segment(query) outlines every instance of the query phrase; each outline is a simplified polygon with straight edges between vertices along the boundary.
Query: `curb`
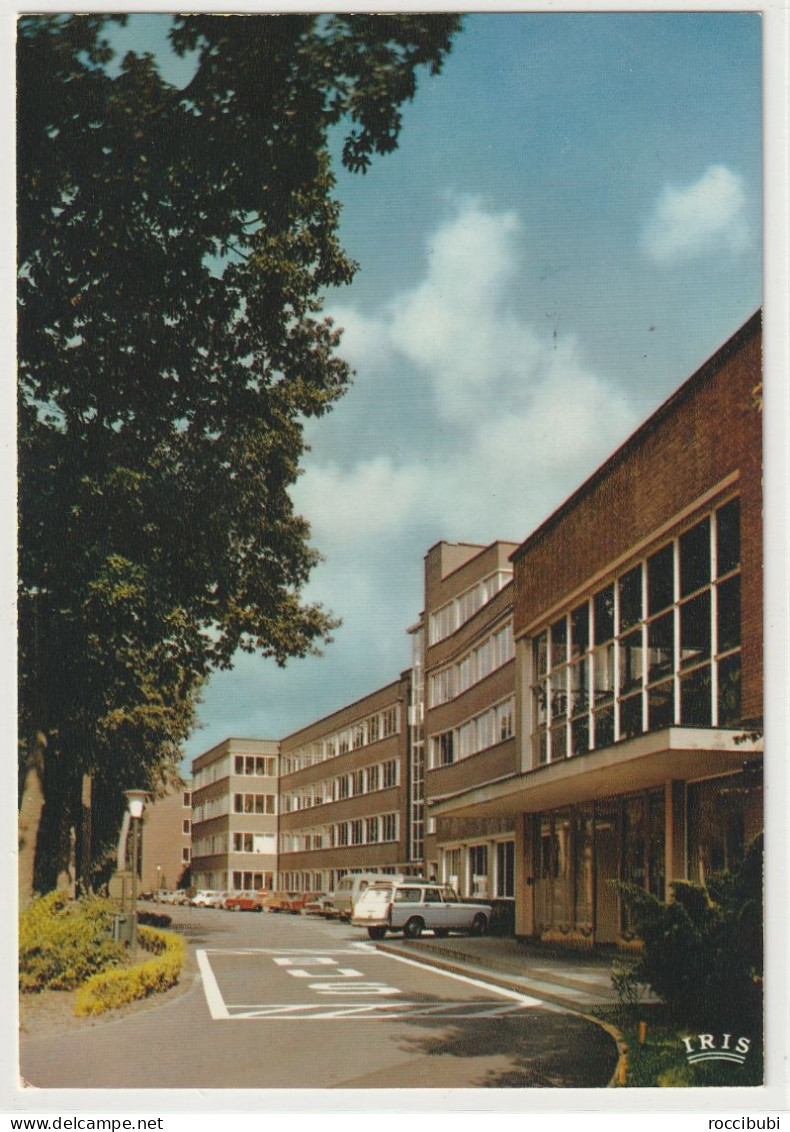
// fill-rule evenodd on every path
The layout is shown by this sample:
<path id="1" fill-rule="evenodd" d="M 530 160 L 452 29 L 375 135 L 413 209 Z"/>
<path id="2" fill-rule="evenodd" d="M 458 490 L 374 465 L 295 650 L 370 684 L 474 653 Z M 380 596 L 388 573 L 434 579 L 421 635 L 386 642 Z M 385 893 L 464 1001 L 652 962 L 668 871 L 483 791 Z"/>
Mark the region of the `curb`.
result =
<path id="1" fill-rule="evenodd" d="M 571 1004 L 561 996 L 542 991 L 535 991 L 486 967 L 444 958 L 428 952 L 415 952 L 406 947 L 378 942 L 374 944 L 377 950 L 385 953 L 419 960 L 427 965 L 458 974 L 473 976 L 483 982 L 533 997 L 560 1007 L 596 1025 L 607 1033 L 615 1043 L 618 1055 L 615 1069 L 606 1087 L 611 1088 L 624 1087 L 626 1083 L 627 1065 L 627 1046 L 622 1033 L 618 1028 Z"/>

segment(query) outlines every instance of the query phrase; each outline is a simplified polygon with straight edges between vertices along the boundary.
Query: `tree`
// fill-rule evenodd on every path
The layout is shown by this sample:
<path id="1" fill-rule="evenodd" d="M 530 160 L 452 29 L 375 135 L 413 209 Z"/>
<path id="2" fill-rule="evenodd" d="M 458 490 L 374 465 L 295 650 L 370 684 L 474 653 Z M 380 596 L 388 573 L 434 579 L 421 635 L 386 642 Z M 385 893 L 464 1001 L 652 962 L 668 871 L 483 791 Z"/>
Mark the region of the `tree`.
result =
<path id="1" fill-rule="evenodd" d="M 340 333 L 321 312 L 324 291 L 350 281 L 356 268 L 340 247 L 330 150 L 337 128 L 346 130 L 341 160 L 355 172 L 397 146 L 403 103 L 415 95 L 418 68 L 438 72 L 460 22 L 452 15 L 169 16 L 173 50 L 195 55 L 195 73 L 184 90 L 165 82 L 154 55 L 128 53 L 115 72 L 107 27 L 126 18 L 97 15 L 25 16 L 18 25 L 18 103 L 20 671 L 20 882 L 23 890 L 50 888 L 66 858 L 84 773 L 91 774 L 106 813 L 104 841 L 112 840 L 124 788 L 145 783 L 174 761 L 192 725 L 201 682 L 242 648 L 284 661 L 316 651 L 334 627 L 330 615 L 299 597 L 317 557 L 289 496 L 304 448 L 303 421 L 327 412 L 348 386 L 349 368 L 336 352 Z"/>

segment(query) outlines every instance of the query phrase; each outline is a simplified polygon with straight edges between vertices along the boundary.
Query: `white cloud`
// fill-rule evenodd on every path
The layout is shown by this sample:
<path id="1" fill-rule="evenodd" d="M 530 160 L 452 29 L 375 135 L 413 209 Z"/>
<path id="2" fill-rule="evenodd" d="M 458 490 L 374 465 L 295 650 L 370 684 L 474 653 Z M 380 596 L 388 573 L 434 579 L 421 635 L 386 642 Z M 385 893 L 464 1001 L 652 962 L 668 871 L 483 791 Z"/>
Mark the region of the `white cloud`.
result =
<path id="1" fill-rule="evenodd" d="M 684 187 L 666 186 L 662 191 L 644 228 L 641 241 L 642 249 L 657 263 L 668 264 L 689 260 L 714 251 L 742 252 L 750 246 L 749 228 L 746 216 L 746 199 L 741 176 L 722 165 L 712 165 L 696 182 Z"/>
<path id="2" fill-rule="evenodd" d="M 407 364 L 422 378 L 429 391 L 424 410 L 431 422 L 415 450 L 395 431 L 387 453 L 342 467 L 336 463 L 310 463 L 298 486 L 295 502 L 313 524 L 317 545 L 340 547 L 345 539 L 365 536 L 419 538 L 428 527 L 432 537 L 478 541 L 523 537 L 625 437 L 635 421 L 619 390 L 586 368 L 577 341 L 569 335 L 558 341 L 537 332 L 518 306 L 525 230 L 514 213 L 487 214 L 477 202 L 465 201 L 428 243 L 425 277 L 411 289 L 396 296 L 377 316 L 364 317 L 354 310 L 332 310 L 338 324 L 348 327 L 343 348 L 359 370 L 359 383 L 371 378 L 365 358 L 394 384 Z"/>
<path id="3" fill-rule="evenodd" d="M 292 494 L 296 507 L 310 520 L 316 545 L 326 546 L 364 535 L 377 535 L 386 530 L 396 529 L 413 512 L 421 485 L 419 469 L 407 466 L 397 468 L 389 456 L 381 456 L 357 464 L 348 471 L 343 471 L 334 463 L 312 466 L 297 482 Z"/>

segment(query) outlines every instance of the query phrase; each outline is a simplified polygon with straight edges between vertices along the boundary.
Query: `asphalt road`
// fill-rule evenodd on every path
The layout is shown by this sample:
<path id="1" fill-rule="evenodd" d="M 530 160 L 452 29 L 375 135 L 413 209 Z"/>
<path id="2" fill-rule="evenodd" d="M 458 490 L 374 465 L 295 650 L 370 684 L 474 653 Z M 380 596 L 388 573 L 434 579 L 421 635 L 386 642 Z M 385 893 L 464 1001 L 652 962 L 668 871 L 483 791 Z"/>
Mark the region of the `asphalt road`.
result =
<path id="1" fill-rule="evenodd" d="M 612 1039 L 593 1023 L 523 996 L 376 951 L 359 929 L 310 917 L 175 908 L 174 923 L 189 939 L 193 976 L 181 990 L 138 1011 L 68 1033 L 23 1038 L 20 1056 L 22 1077 L 37 1088 L 258 1089 L 328 1089 L 594 1087 L 607 1085 L 617 1057 Z"/>

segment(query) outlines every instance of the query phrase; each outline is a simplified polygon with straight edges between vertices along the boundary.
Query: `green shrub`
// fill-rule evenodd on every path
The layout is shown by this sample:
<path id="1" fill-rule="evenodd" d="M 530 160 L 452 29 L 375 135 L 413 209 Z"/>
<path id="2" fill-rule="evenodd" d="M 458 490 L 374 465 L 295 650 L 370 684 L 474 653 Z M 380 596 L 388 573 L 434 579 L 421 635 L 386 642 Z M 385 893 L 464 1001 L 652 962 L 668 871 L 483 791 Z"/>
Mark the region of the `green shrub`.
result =
<path id="1" fill-rule="evenodd" d="M 638 931 L 644 945 L 635 973 L 638 980 L 647 984 L 666 1002 L 673 1018 L 696 1025 L 721 1024 L 726 1028 L 737 1023 L 748 1024 L 752 1032 L 759 1031 L 762 1002 L 762 838 L 753 843 L 737 870 L 710 878 L 706 887 L 688 882 L 673 883 L 674 900 L 667 905 L 635 886 L 619 885 L 620 892 L 632 907 Z"/>
<path id="2" fill-rule="evenodd" d="M 177 983 L 185 957 L 185 942 L 180 936 L 142 927 L 138 931 L 139 944 L 146 950 L 152 953 L 154 957 L 137 966 L 122 970 L 114 970 L 95 975 L 87 981 L 78 994 L 75 1009 L 76 1016 L 88 1016 L 119 1008 L 128 1003 L 168 989 Z"/>
<path id="3" fill-rule="evenodd" d="M 21 991 L 28 993 L 41 991 L 46 988 L 61 990 L 73 989 L 81 984 L 90 976 L 122 963 L 124 955 L 124 946 L 112 940 L 112 923 L 115 905 L 107 899 L 91 897 L 72 902 L 64 892 L 55 891 L 36 899 L 20 914 L 19 935 L 19 983 Z"/>
<path id="4" fill-rule="evenodd" d="M 138 925 L 145 925 L 156 928 L 163 929 L 169 928 L 172 923 L 172 917 L 166 914 L 162 914 L 153 912 L 142 911 L 138 913 L 137 919 Z"/>

